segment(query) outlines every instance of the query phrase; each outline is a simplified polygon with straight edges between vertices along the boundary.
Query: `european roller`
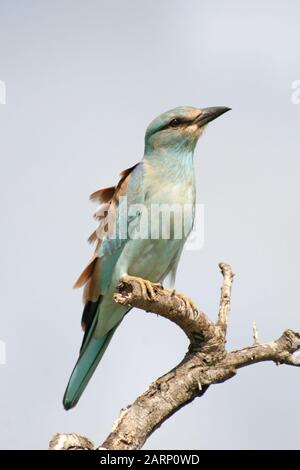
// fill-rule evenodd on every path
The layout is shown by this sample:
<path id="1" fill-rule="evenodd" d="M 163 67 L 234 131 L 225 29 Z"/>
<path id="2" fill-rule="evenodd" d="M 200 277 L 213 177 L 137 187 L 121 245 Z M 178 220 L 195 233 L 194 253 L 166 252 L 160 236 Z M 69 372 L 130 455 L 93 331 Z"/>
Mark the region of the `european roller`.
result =
<path id="1" fill-rule="evenodd" d="M 201 109 L 192 107 L 178 107 L 162 114 L 152 121 L 146 130 L 144 155 L 142 161 L 120 174 L 121 178 L 117 185 L 97 191 L 91 195 L 91 199 L 100 203 L 100 207 L 95 216 L 99 218 L 99 228 L 90 236 L 90 241 L 96 244 L 94 255 L 76 282 L 75 287 L 84 287 L 84 308 L 82 318 L 82 325 L 84 335 L 78 359 L 69 380 L 63 401 L 65 409 L 70 409 L 76 405 L 103 355 L 115 331 L 130 308 L 115 303 L 113 296 L 120 279 L 125 275 L 132 275 L 156 283 L 162 283 L 168 275 L 174 279 L 178 263 L 185 243 L 193 227 L 195 207 L 195 180 L 193 164 L 193 157 L 196 144 L 206 125 L 229 110 L 227 107 L 213 107 Z M 163 236 L 162 232 L 164 221 L 160 214 L 154 217 L 151 209 L 160 205 L 192 208 L 184 219 L 184 230 L 181 237 L 175 234 L 174 226 L 176 222 L 177 211 L 169 223 L 170 227 L 169 236 Z"/>

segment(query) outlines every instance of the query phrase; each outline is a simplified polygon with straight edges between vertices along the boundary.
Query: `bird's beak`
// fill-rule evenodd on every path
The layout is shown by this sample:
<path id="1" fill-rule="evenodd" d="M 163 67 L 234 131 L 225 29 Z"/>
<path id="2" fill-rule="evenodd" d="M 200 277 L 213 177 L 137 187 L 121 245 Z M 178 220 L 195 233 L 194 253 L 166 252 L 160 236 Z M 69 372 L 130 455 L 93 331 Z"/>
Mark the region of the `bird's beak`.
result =
<path id="1" fill-rule="evenodd" d="M 228 111 L 232 109 L 231 108 L 225 107 L 209 107 L 202 109 L 202 110 L 201 114 L 196 118 L 194 122 L 199 126 L 197 127 L 201 127 L 212 121 Z"/>

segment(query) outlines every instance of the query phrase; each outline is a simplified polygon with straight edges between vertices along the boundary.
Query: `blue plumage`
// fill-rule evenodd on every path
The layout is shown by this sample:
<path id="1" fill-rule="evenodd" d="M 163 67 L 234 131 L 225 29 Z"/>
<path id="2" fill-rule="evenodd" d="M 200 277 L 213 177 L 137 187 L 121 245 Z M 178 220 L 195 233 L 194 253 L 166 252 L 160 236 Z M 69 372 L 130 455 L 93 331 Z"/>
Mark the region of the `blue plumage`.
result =
<path id="1" fill-rule="evenodd" d="M 100 222 L 99 227 L 91 237 L 96 243 L 95 253 L 89 264 L 77 281 L 76 287 L 84 286 L 84 298 L 85 306 L 82 323 L 85 333 L 80 355 L 72 373 L 65 393 L 63 402 L 66 410 L 75 406 L 104 353 L 115 330 L 129 308 L 116 304 L 112 298 L 121 277 L 127 274 L 147 279 L 153 282 L 162 282 L 169 273 L 174 278 L 184 244 L 193 226 L 195 201 L 195 183 L 193 165 L 193 157 L 195 146 L 206 124 L 230 109 L 222 107 L 201 109 L 189 107 L 179 107 L 165 113 L 154 120 L 147 129 L 145 139 L 145 153 L 141 162 L 123 173 L 118 186 L 98 191 L 93 195 L 102 205 L 97 213 Z M 183 207 L 192 207 L 182 223 Z M 171 216 L 168 220 L 164 215 L 169 208 Z"/>

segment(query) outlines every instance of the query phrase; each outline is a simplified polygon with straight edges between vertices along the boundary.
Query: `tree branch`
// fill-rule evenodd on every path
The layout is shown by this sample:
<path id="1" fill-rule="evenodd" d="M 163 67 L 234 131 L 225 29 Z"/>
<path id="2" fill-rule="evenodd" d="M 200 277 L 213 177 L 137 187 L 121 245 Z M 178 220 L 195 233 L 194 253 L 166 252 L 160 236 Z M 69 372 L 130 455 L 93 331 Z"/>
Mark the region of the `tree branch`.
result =
<path id="1" fill-rule="evenodd" d="M 115 295 L 115 301 L 120 304 L 139 308 L 160 315 L 177 324 L 187 336 L 190 342 L 189 349 L 182 361 L 174 368 L 151 384 L 147 391 L 138 397 L 132 405 L 122 410 L 109 435 L 98 449 L 132 450 L 141 448 L 147 439 L 162 423 L 179 409 L 205 393 L 210 385 L 226 381 L 235 375 L 238 369 L 261 361 L 272 361 L 277 364 L 300 366 L 300 357 L 293 353 L 300 351 L 300 333 L 287 329 L 278 340 L 267 343 L 259 343 L 256 325 L 254 327 L 254 344 L 243 349 L 229 352 L 225 350 L 226 335 L 231 299 L 231 292 L 234 275 L 229 264 L 219 263 L 223 279 L 218 317 L 217 323 L 213 322 L 184 295 L 145 280 L 127 275 L 122 279 Z M 91 449 L 92 443 L 84 437 L 74 434 L 56 434 L 50 444 L 50 449 Z"/>
<path id="2" fill-rule="evenodd" d="M 177 324 L 187 336 L 191 343 L 192 348 L 200 343 L 205 343 L 220 335 L 220 332 L 216 326 L 202 311 L 198 309 L 190 299 L 182 294 L 178 293 L 173 290 L 167 289 L 158 284 L 152 284 L 139 278 L 131 276 L 124 276 L 118 286 L 117 293 L 113 296 L 116 302 L 123 305 L 129 305 L 164 317 Z"/>
<path id="3" fill-rule="evenodd" d="M 228 264 L 224 263 L 218 263 L 223 276 L 223 284 L 221 288 L 221 295 L 217 325 L 223 330 L 224 335 L 226 335 L 228 320 L 229 315 L 230 311 L 231 293 L 232 286 L 234 275 L 231 268 Z"/>

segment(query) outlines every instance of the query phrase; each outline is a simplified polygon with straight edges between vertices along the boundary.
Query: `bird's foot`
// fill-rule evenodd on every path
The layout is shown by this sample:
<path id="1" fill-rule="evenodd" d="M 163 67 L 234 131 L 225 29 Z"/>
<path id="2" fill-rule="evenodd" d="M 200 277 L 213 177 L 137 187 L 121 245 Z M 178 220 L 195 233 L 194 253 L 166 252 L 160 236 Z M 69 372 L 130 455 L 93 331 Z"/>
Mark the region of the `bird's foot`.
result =
<path id="1" fill-rule="evenodd" d="M 173 295 L 176 295 L 176 297 L 183 301 L 186 310 L 188 309 L 192 309 L 193 311 L 197 311 L 198 309 L 194 302 L 188 297 L 186 295 L 179 293 L 174 290 L 173 293 Z"/>
<path id="2" fill-rule="evenodd" d="M 152 283 L 148 280 L 143 279 L 136 276 L 135 281 L 140 285 L 143 296 L 147 297 L 148 299 L 152 301 L 155 300 L 155 292 L 154 287 L 162 287 L 160 283 Z"/>

